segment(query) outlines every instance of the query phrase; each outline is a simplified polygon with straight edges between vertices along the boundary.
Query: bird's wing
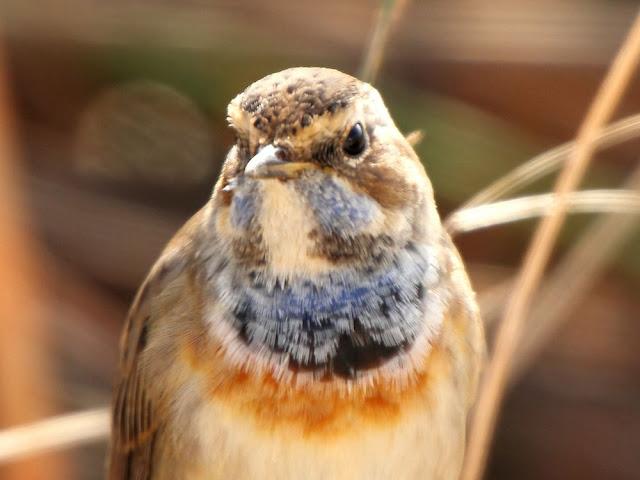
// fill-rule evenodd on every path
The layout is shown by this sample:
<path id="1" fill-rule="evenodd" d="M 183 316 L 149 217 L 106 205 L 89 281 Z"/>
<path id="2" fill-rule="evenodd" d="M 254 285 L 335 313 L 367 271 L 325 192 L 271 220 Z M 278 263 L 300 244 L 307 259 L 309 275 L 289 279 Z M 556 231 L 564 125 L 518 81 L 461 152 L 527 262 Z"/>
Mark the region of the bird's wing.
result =
<path id="1" fill-rule="evenodd" d="M 108 480 L 149 480 L 153 478 L 154 452 L 157 448 L 162 430 L 162 420 L 167 418 L 159 399 L 162 385 L 154 384 L 151 389 L 149 383 L 153 380 L 148 373 L 147 362 L 141 359 L 147 346 L 149 334 L 157 324 L 163 321 L 157 305 L 159 299 L 166 298 L 166 293 L 185 270 L 188 263 L 190 241 L 184 238 L 190 236 L 198 222 L 199 213 L 176 235 L 154 266 L 139 290 L 129 312 L 120 342 L 120 365 L 114 389 L 112 405 L 112 427 L 108 461 Z"/>
<path id="2" fill-rule="evenodd" d="M 148 292 L 150 286 L 156 282 L 160 270 L 154 269 L 142 285 L 130 310 L 121 340 L 121 355 L 119 371 L 114 390 L 112 408 L 112 426 L 109 456 L 109 480 L 147 480 L 152 479 L 153 447 L 158 428 L 158 403 L 151 397 L 148 386 L 149 379 L 140 357 L 146 346 L 148 333 L 156 318 L 152 318 L 150 305 L 153 301 Z"/>

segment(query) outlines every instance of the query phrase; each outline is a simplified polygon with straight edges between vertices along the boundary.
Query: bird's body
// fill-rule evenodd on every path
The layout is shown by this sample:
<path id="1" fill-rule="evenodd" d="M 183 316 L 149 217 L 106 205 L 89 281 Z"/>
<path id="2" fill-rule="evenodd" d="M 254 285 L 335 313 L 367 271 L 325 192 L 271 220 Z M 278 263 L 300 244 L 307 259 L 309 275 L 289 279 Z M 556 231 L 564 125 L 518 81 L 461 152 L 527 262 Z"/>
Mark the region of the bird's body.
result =
<path id="1" fill-rule="evenodd" d="M 210 202 L 174 237 L 138 293 L 123 336 L 120 376 L 115 394 L 110 466 L 110 480 L 149 479 L 452 479 L 457 477 L 463 458 L 466 414 L 473 397 L 483 350 L 483 338 L 474 297 L 458 254 L 440 224 L 427 175 L 416 156 L 392 122 L 375 89 L 335 70 L 303 68 L 284 71 L 255 83 L 229 105 L 229 119 L 238 139 L 228 156 Z"/>

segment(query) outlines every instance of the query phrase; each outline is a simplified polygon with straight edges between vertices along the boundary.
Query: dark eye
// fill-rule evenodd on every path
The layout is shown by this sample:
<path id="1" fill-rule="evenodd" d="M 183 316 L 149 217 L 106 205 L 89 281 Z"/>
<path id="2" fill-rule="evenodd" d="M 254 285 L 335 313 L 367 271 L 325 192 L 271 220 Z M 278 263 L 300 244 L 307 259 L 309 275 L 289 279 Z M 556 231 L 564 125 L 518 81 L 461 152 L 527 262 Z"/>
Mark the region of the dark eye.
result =
<path id="1" fill-rule="evenodd" d="M 364 150 L 366 146 L 366 137 L 362 125 L 358 122 L 352 127 L 347 136 L 343 144 L 343 149 L 345 153 L 352 156 L 356 156 L 361 154 Z"/>

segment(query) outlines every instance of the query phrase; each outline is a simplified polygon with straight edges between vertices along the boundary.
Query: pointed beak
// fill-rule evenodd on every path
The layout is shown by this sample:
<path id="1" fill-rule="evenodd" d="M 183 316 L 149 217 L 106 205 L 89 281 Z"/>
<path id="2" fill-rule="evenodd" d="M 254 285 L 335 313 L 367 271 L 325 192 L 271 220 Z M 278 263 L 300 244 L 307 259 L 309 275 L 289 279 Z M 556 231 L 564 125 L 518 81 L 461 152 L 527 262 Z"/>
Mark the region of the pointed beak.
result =
<path id="1" fill-rule="evenodd" d="M 282 149 L 269 144 L 261 148 L 245 167 L 244 174 L 251 178 L 296 178 L 301 172 L 310 168 L 315 168 L 314 164 L 307 162 L 291 162 L 286 160 L 285 153 Z"/>

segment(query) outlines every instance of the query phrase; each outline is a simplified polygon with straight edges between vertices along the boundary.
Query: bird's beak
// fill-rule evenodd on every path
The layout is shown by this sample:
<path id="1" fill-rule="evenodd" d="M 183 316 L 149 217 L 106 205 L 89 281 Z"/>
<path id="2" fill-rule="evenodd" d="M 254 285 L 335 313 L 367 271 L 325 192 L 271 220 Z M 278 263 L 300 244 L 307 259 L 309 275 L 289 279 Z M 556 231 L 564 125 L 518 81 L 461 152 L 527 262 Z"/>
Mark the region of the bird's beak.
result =
<path id="1" fill-rule="evenodd" d="M 315 168 L 315 165 L 309 162 L 291 162 L 286 160 L 282 149 L 269 144 L 261 148 L 245 167 L 244 174 L 251 178 L 296 178 L 301 172 L 310 168 Z"/>

